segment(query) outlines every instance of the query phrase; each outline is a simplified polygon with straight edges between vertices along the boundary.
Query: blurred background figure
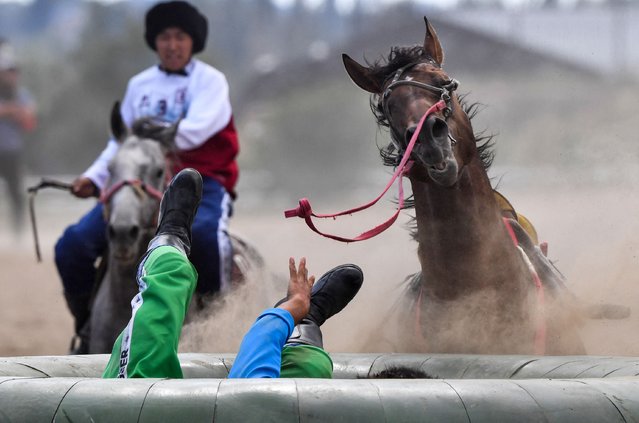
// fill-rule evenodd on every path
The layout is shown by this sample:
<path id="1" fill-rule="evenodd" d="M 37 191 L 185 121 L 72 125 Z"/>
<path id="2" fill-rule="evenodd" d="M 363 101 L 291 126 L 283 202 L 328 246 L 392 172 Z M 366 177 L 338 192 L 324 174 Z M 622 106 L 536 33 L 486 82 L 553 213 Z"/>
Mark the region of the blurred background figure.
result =
<path id="1" fill-rule="evenodd" d="M 20 72 L 12 45 L 7 40 L 0 38 L 0 176 L 5 182 L 8 200 L 11 208 L 12 227 L 17 235 L 21 231 L 24 219 L 24 197 L 23 170 L 24 133 L 34 130 L 36 125 L 35 104 L 28 90 L 20 84 Z"/>

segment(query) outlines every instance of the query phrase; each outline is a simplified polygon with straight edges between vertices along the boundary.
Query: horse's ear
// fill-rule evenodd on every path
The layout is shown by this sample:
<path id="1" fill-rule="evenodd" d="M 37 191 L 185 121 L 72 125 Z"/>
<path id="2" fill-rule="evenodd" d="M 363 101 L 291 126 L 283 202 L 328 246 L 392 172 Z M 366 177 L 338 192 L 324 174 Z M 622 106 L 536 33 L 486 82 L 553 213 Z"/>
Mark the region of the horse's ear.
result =
<path id="1" fill-rule="evenodd" d="M 344 65 L 349 76 L 355 84 L 364 90 L 374 94 L 378 94 L 382 91 L 384 79 L 382 78 L 374 76 L 369 68 L 361 65 L 346 54 L 343 54 L 342 57 Z"/>
<path id="2" fill-rule="evenodd" d="M 121 115 L 120 108 L 120 102 L 116 101 L 113 106 L 111 112 L 111 117 L 110 121 L 111 125 L 111 131 L 113 136 L 118 143 L 122 143 L 128 134 L 128 129 L 124 123 Z"/>
<path id="3" fill-rule="evenodd" d="M 155 138 L 161 144 L 163 148 L 170 151 L 174 150 L 175 146 L 175 138 L 177 134 L 179 124 L 181 119 L 176 122 L 164 128 L 159 132 Z"/>
<path id="4" fill-rule="evenodd" d="M 425 52 L 431 56 L 439 65 L 443 65 L 444 59 L 444 52 L 438 37 L 433 27 L 424 15 L 424 19 L 426 26 L 426 33 L 423 47 Z"/>

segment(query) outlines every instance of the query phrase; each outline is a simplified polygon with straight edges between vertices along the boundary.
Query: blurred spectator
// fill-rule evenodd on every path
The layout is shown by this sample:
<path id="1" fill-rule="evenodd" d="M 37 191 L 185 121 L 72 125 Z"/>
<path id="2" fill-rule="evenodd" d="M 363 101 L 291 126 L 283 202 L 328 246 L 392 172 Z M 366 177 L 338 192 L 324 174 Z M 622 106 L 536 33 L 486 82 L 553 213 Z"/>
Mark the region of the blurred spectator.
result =
<path id="1" fill-rule="evenodd" d="M 27 89 L 20 85 L 20 72 L 12 45 L 6 40 L 0 38 L 0 176 L 6 183 L 8 190 L 12 216 L 12 226 L 17 234 L 22 227 L 24 216 L 23 158 L 24 144 L 23 136 L 25 132 L 33 131 L 36 125 L 35 106 L 33 99 Z"/>

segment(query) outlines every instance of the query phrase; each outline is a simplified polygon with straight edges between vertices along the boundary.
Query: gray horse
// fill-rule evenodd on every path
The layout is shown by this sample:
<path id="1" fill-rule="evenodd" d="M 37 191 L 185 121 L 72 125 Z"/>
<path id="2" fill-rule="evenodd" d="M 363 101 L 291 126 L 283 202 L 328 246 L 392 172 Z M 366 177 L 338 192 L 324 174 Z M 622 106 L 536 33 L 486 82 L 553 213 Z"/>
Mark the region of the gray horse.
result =
<path id="1" fill-rule="evenodd" d="M 89 325 L 84 331 L 89 340 L 88 353 L 106 353 L 111 351 L 113 343 L 132 315 L 130 302 L 137 292 L 136 275 L 137 263 L 146 250 L 147 245 L 154 234 L 161 196 L 167 179 L 168 165 L 167 158 L 172 150 L 178 123 L 168 124 L 149 118 L 138 119 L 129 130 L 121 119 L 119 103 L 115 103 L 111 115 L 111 128 L 113 136 L 121 144 L 118 152 L 108 167 L 111 175 L 109 186 L 105 188 L 102 198 L 107 224 L 108 252 L 104 276 L 97 289 L 91 310 Z M 263 266 L 263 260 L 254 248 L 235 235 L 231 235 L 234 253 L 233 262 L 233 286 L 241 284 L 250 272 Z"/>

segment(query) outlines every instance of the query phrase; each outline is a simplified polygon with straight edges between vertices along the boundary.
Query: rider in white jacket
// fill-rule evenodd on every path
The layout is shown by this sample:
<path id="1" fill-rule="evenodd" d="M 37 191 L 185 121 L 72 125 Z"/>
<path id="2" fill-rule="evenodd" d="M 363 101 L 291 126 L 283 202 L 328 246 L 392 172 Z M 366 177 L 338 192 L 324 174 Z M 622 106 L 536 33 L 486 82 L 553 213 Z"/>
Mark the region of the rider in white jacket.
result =
<path id="1" fill-rule="evenodd" d="M 145 21 L 145 39 L 150 48 L 158 53 L 159 63 L 139 73 L 129 81 L 121 107 L 121 113 L 126 124 L 130 126 L 136 119 L 150 116 L 170 122 L 180 121 L 175 142 L 175 159 L 172 163 L 174 173 L 188 167 L 196 169 L 203 177 L 203 198 L 193 224 L 193 252 L 190 257 L 199 275 L 197 288 L 201 293 L 212 294 L 227 290 L 230 286 L 232 255 L 231 243 L 227 231 L 238 174 L 236 158 L 239 148 L 226 79 L 220 71 L 191 56 L 204 49 L 208 28 L 207 20 L 195 7 L 184 1 L 171 1 L 154 5 L 147 13 Z M 95 281 L 94 263 L 106 247 L 106 224 L 102 217 L 102 204 L 98 204 L 77 223 L 67 228 L 55 247 L 55 260 L 64 287 L 65 299 L 75 319 L 76 334 L 80 332 L 89 317 L 88 305 Z M 108 164 L 118 150 L 118 144 L 111 139 L 98 158 L 73 184 L 73 195 L 84 198 L 98 195 L 109 179 Z M 83 352 L 83 346 L 71 348 L 77 353 Z"/>

